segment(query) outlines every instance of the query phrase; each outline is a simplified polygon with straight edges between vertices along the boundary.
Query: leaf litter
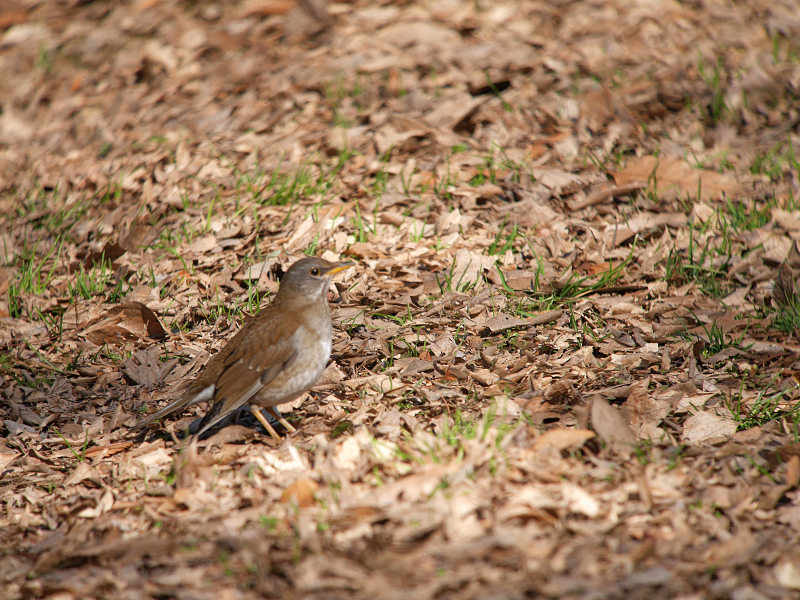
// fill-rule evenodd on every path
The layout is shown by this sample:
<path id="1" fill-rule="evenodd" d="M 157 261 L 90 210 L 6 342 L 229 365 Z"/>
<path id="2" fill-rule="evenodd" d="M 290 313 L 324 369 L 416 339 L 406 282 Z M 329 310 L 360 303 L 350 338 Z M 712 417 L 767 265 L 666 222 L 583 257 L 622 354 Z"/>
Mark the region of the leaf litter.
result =
<path id="1" fill-rule="evenodd" d="M 792 2 L 719 4 L 373 2 L 213 2 L 38 3 L 19 0 L 0 7 L 0 358 L 3 436 L 0 440 L 0 519 L 6 551 L 0 558 L 0 581 L 6 597 L 611 598 L 791 598 L 797 594 L 800 366 L 798 102 L 800 25 Z M 133 438 L 127 428 L 169 400 L 276 290 L 283 271 L 305 253 L 359 261 L 330 291 L 335 333 L 332 362 L 313 390 L 281 409 L 300 432 L 277 443 L 244 417 L 198 442 L 181 436 L 203 407 L 192 407 L 156 431 Z"/>

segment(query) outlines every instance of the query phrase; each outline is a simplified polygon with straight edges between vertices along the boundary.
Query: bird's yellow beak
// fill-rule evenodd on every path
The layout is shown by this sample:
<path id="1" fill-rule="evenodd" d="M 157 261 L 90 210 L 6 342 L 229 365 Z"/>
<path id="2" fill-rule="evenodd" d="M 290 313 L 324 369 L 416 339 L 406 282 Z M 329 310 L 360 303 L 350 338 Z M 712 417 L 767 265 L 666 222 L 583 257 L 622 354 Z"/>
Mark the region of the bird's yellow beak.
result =
<path id="1" fill-rule="evenodd" d="M 354 265 L 354 263 L 350 261 L 343 262 L 337 263 L 330 269 L 324 274 L 327 276 L 331 276 L 344 270 Z"/>

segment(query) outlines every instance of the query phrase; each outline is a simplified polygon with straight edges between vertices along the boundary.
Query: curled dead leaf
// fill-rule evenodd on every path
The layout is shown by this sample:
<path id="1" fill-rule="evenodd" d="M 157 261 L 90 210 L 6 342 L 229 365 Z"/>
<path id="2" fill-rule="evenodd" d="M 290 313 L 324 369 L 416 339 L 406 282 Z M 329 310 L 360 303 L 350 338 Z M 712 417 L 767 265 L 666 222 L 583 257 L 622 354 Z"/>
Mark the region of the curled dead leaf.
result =
<path id="1" fill-rule="evenodd" d="M 112 307 L 102 316 L 90 323 L 82 333 L 90 341 L 98 345 L 109 343 L 120 343 L 128 340 L 149 338 L 154 339 L 161 339 L 166 336 L 166 332 L 155 313 L 141 302 L 129 302 Z"/>

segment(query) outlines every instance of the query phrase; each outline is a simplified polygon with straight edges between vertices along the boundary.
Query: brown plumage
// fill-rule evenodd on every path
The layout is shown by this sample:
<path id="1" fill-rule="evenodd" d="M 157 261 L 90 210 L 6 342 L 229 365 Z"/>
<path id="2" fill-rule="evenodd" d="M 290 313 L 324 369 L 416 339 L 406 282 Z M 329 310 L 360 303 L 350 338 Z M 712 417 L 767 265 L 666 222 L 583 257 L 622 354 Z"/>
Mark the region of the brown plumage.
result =
<path id="1" fill-rule="evenodd" d="M 164 417 L 199 402 L 211 400 L 212 404 L 199 425 L 198 437 L 245 404 L 249 405 L 254 415 L 273 436 L 278 436 L 258 408 L 264 407 L 290 431 L 295 431 L 273 408 L 278 405 L 296 398 L 314 384 L 326 366 L 331 353 L 332 327 L 326 295 L 333 275 L 351 266 L 350 262 L 334 263 L 318 258 L 309 257 L 297 261 L 285 273 L 274 301 L 249 322 L 209 361 L 200 375 L 180 397 L 169 405 L 139 422 L 133 429 L 143 428 Z"/>

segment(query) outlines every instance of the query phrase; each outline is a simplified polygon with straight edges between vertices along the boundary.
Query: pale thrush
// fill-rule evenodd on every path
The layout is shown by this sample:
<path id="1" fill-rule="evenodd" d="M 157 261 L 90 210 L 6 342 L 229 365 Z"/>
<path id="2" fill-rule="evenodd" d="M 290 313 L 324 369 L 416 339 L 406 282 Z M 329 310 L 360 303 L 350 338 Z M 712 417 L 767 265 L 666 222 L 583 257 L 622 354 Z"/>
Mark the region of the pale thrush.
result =
<path id="1" fill-rule="evenodd" d="M 327 292 L 333 275 L 351 266 L 350 262 L 333 263 L 319 258 L 309 257 L 295 262 L 283 276 L 276 298 L 243 327 L 207 364 L 200 375 L 180 397 L 169 405 L 139 422 L 133 429 L 146 427 L 161 418 L 199 402 L 210 400 L 212 404 L 199 424 L 198 437 L 241 407 L 249 405 L 253 414 L 274 438 L 278 435 L 260 411 L 261 406 L 275 417 L 290 433 L 296 430 L 273 409 L 278 405 L 293 400 L 312 386 L 325 368 L 330 357 L 332 342 L 332 325 L 327 299 Z"/>

